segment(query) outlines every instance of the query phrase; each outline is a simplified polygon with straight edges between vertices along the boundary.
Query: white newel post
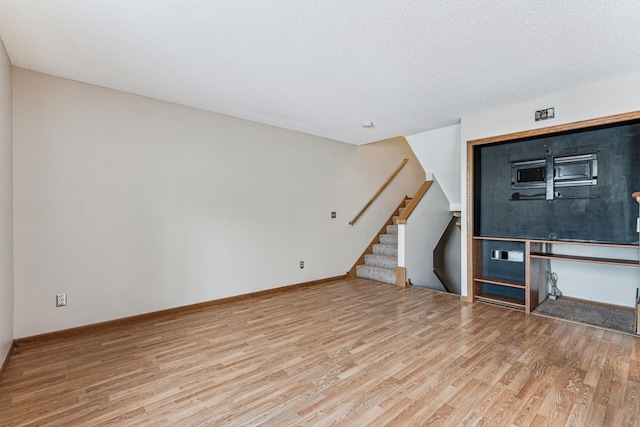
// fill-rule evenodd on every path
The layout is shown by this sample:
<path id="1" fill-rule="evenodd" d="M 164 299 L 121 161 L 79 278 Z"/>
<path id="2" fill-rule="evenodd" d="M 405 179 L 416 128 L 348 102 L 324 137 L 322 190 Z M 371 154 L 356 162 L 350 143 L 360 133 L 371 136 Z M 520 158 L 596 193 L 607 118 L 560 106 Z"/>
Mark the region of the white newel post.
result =
<path id="1" fill-rule="evenodd" d="M 405 267 L 405 230 L 406 224 L 399 224 L 398 227 L 398 267 Z"/>
<path id="2" fill-rule="evenodd" d="M 406 286 L 406 280 L 405 247 L 405 231 L 406 225 L 403 223 L 398 223 L 398 256 L 396 274 L 396 285 L 402 287 Z"/>

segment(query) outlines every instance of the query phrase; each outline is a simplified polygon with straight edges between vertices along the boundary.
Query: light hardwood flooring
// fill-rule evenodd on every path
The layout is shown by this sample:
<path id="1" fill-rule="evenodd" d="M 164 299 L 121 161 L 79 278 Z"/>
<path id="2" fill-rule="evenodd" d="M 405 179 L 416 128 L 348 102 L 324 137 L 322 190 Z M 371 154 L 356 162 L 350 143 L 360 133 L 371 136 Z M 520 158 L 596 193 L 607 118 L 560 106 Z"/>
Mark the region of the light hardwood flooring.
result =
<path id="1" fill-rule="evenodd" d="M 70 337 L 53 339 L 17 348 L 0 383 L 0 426 L 43 425 L 80 426 L 114 425 L 223 426 L 252 425 L 286 426 L 297 425 L 475 425 L 640 426 L 640 338 L 482 303 L 466 304 L 455 296 L 413 287 L 404 289 L 363 279 L 346 279 L 322 285 L 170 315 Z"/>

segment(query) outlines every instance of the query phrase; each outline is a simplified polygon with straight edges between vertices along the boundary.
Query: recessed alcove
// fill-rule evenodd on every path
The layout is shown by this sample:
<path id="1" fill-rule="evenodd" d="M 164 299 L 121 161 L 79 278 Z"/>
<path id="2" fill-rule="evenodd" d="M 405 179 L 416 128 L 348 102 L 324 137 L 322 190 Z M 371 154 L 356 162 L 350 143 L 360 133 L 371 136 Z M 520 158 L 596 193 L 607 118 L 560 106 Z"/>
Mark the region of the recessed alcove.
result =
<path id="1" fill-rule="evenodd" d="M 469 279 L 468 292 L 472 299 L 501 304 L 531 312 L 547 297 L 549 276 L 552 272 L 551 264 L 586 263 L 607 268 L 624 269 L 638 273 L 639 234 L 636 228 L 638 205 L 630 195 L 640 189 L 640 112 L 620 115 L 467 142 L 467 161 L 470 179 L 468 183 L 468 222 L 471 232 L 468 238 Z M 632 305 L 634 289 L 629 295 L 627 307 Z M 573 279 L 563 274 L 564 284 Z M 592 298 L 598 304 L 597 295 Z"/>

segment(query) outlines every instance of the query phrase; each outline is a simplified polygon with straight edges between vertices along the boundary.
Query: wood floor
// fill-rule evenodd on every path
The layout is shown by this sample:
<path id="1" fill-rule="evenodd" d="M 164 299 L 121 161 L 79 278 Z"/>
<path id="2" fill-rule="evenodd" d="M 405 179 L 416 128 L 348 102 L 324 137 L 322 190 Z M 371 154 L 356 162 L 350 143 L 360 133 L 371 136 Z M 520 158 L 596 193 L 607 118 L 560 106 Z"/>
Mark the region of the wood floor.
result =
<path id="1" fill-rule="evenodd" d="M 361 279 L 346 279 L 328 284 L 245 300 L 75 336 L 17 347 L 0 382 L 0 425 L 123 426 L 135 425 L 204 426 L 268 425 L 273 426 L 310 425 L 467 425 L 640 426 L 640 338 L 481 303 L 465 304 L 455 296 L 417 288 L 401 288 Z"/>

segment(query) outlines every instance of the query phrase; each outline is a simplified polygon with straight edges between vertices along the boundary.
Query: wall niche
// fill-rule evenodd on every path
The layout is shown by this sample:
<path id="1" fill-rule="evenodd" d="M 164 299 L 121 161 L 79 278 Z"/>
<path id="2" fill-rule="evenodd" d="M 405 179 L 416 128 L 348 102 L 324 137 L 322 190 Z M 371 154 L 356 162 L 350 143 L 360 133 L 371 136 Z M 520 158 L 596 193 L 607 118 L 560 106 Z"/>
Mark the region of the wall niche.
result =
<path id="1" fill-rule="evenodd" d="M 528 239 L 537 240 L 638 245 L 639 235 L 636 229 L 637 203 L 629 196 L 640 188 L 640 120 L 636 120 L 558 132 L 483 145 L 473 146 L 473 236 Z"/>

